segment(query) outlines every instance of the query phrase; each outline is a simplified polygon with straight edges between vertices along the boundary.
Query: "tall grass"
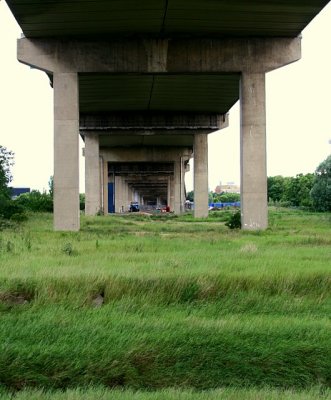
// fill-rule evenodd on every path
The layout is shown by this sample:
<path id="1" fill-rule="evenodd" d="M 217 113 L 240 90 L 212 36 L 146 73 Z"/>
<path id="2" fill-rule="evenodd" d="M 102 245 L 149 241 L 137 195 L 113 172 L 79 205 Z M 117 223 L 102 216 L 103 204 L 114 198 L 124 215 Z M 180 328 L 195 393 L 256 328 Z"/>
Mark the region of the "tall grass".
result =
<path id="1" fill-rule="evenodd" d="M 143 392 L 109 392 L 105 389 L 75 390 L 67 392 L 68 398 L 98 395 L 113 398 L 162 399 L 226 398 L 303 398 L 329 398 L 331 382 L 331 300 L 331 251 L 331 215 L 272 210 L 270 228 L 265 232 L 233 232 L 224 227 L 224 214 L 212 214 L 207 221 L 194 221 L 191 216 L 173 217 L 122 216 L 83 218 L 81 233 L 53 232 L 49 215 L 34 215 L 22 226 L 0 232 L 0 389 L 17 391 L 28 387 L 52 390 L 89 386 L 110 388 L 119 387 Z M 38 398 L 62 399 L 63 393 L 23 392 L 16 397 L 32 394 Z M 193 388 L 200 391 L 223 388 L 212 392 L 162 391 L 166 387 Z M 291 397 L 292 391 L 307 389 Z M 270 388 L 282 388 L 286 391 L 278 392 Z M 261 387 L 261 391 L 243 388 Z M 308 391 L 317 384 L 319 390 Z M 145 389 L 159 391 L 148 394 Z"/>
<path id="2" fill-rule="evenodd" d="M 259 390 L 253 389 L 240 389 L 226 388 L 201 392 L 201 391 L 167 389 L 156 392 L 146 392 L 127 390 L 110 390 L 103 388 L 91 388 L 87 389 L 75 389 L 64 391 L 46 392 L 38 390 L 31 390 L 20 392 L 13 396 L 6 394 L 0 395 L 0 400 L 95 400 L 189 400 L 326 400 L 331 399 L 331 395 L 330 391 L 324 391 L 317 388 L 312 390 L 295 392 L 291 390 L 277 390 L 268 388 Z"/>

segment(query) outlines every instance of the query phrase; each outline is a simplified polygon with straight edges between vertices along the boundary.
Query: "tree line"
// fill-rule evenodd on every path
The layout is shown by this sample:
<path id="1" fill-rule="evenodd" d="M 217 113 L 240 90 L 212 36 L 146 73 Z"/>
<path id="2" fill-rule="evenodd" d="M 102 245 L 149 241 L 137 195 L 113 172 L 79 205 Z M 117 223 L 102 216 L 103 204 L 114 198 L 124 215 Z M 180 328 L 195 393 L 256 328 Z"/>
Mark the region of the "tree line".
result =
<path id="1" fill-rule="evenodd" d="M 310 209 L 317 211 L 331 211 L 331 154 L 317 167 L 314 174 L 310 173 L 306 174 L 299 174 L 294 177 L 286 177 L 280 176 L 268 177 L 268 199 L 270 203 L 274 203 L 281 206 L 298 207 Z"/>

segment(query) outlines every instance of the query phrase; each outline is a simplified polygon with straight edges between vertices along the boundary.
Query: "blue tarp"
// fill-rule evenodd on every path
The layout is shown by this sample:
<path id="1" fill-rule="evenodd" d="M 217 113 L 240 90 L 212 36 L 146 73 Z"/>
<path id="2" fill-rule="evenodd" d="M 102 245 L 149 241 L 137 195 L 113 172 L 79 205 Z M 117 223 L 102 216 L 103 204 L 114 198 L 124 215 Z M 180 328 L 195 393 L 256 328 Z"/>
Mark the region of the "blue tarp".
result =
<path id="1" fill-rule="evenodd" d="M 211 203 L 210 202 L 209 207 L 213 208 L 217 208 L 232 207 L 240 207 L 240 202 L 228 202 L 226 203 Z"/>
<path id="2" fill-rule="evenodd" d="M 15 198 L 21 195 L 21 194 L 28 193 L 30 192 L 30 188 L 11 188 L 11 197 L 14 198 Z"/>

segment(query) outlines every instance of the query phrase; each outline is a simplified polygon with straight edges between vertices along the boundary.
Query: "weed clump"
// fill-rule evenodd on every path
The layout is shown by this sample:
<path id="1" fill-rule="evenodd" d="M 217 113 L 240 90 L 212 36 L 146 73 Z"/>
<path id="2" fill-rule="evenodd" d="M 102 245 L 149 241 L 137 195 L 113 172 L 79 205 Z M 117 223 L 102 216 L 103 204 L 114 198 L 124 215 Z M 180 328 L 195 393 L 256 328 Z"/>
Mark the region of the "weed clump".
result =
<path id="1" fill-rule="evenodd" d="M 241 229 L 241 213 L 239 209 L 238 211 L 237 211 L 229 217 L 228 221 L 224 224 L 227 226 L 231 229 Z"/>
<path id="2" fill-rule="evenodd" d="M 67 255 L 70 256 L 76 255 L 77 253 L 74 249 L 71 243 L 69 242 L 65 243 L 62 247 L 62 252 Z"/>

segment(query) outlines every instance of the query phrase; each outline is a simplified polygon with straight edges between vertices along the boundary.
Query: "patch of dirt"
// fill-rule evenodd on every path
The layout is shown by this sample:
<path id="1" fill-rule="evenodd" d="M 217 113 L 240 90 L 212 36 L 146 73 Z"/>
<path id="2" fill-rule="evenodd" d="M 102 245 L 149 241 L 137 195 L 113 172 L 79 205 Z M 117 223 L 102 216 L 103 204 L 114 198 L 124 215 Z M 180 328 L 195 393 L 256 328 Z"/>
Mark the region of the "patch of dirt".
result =
<path id="1" fill-rule="evenodd" d="M 19 305 L 23 305 L 28 304 L 31 299 L 27 296 L 23 294 L 13 293 L 0 293 L 0 302 L 4 303 L 11 306 Z"/>

